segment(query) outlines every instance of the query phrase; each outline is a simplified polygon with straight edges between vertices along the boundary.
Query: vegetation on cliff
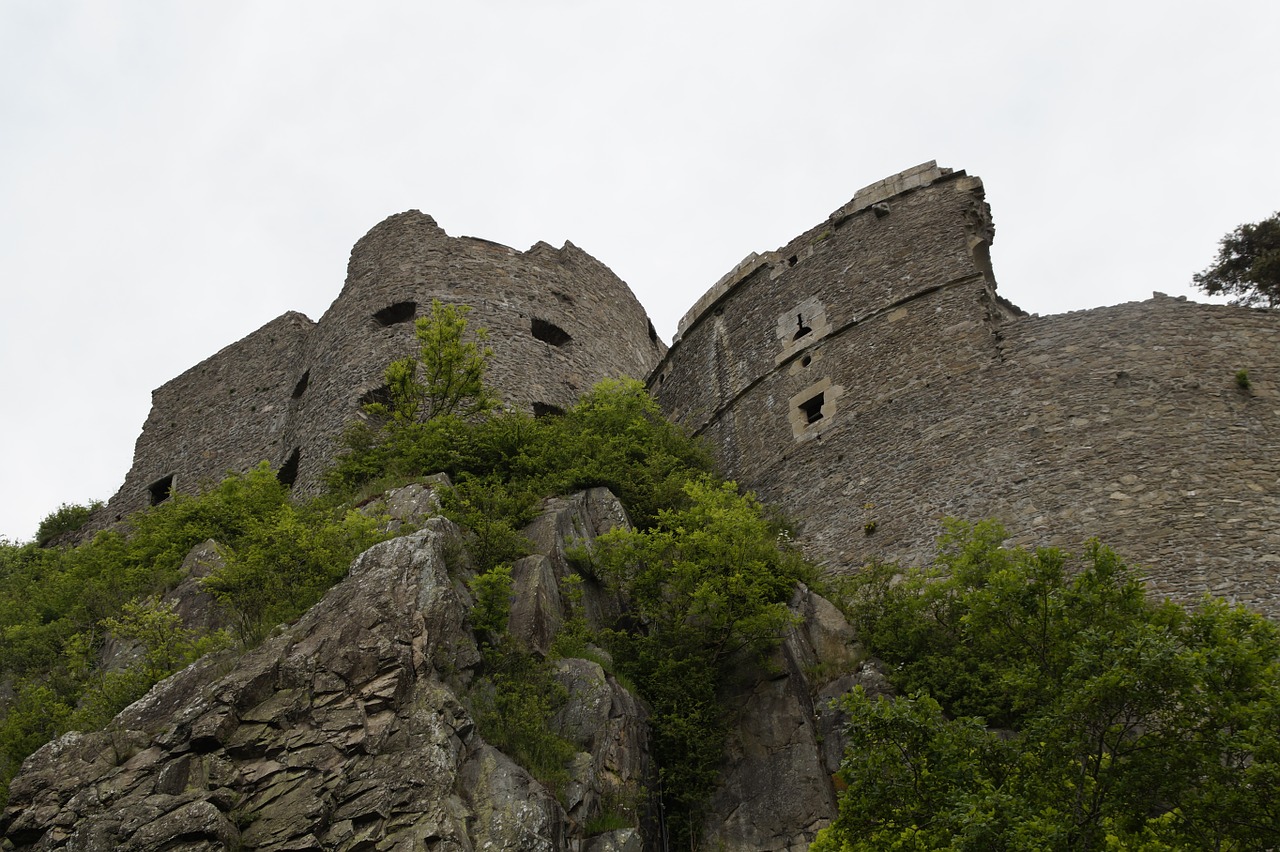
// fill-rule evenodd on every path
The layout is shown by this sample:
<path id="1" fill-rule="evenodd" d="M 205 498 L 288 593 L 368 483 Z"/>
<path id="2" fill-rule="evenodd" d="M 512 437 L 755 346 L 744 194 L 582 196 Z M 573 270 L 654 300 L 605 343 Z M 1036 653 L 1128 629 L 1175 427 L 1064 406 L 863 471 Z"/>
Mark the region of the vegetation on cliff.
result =
<path id="1" fill-rule="evenodd" d="M 510 590 L 509 562 L 525 553 L 518 530 L 531 520 L 539 498 L 596 486 L 607 486 L 621 499 L 637 529 L 602 535 L 595 553 L 581 555 L 583 572 L 609 584 L 629 606 L 625 623 L 594 634 L 579 620 L 557 647 L 567 655 L 594 643 L 608 650 L 616 668 L 650 704 L 660 809 L 671 838 L 682 847 L 696 841 L 734 715 L 722 698 L 731 675 L 758 664 L 760 655 L 777 643 L 792 623 L 785 605 L 799 579 L 813 580 L 813 571 L 781 539 L 756 499 L 713 477 L 709 455 L 663 416 L 641 383 L 633 380 L 602 382 L 562 415 L 535 418 L 525 413 L 459 405 L 470 417 L 444 412 L 424 419 L 442 388 L 425 355 L 438 347 L 440 322 L 450 327 L 446 345 L 452 350 L 467 328 L 434 304 L 432 317 L 418 321 L 421 363 L 395 362 L 386 373 L 391 402 L 365 408 L 369 418 L 350 427 L 345 438 L 347 449 L 327 478 L 333 492 L 346 500 L 435 470 L 449 473 L 457 485 L 445 500 L 445 513 L 472 532 L 471 554 L 482 574 L 472 583 L 479 601 L 471 619 L 483 632 L 484 673 L 477 701 L 482 731 L 548 784 L 560 780 L 555 761 L 569 757 L 545 728 L 557 705 L 545 662 L 516 647 L 498 628 L 505 622 L 504 597 Z M 470 386 L 475 399 L 492 399 L 481 382 Z M 472 363 L 479 348 L 460 359 Z"/>
<path id="2" fill-rule="evenodd" d="M 813 845 L 814 850 L 951 849 L 957 850 L 1270 849 L 1280 843 L 1280 630 L 1262 617 L 1211 599 L 1193 609 L 1147 600 L 1139 577 L 1106 548 L 1092 543 L 1077 566 L 1059 551 L 1003 548 L 1004 530 L 991 523 L 953 525 L 941 541 L 937 566 L 900 575 L 894 566 L 876 566 L 853 580 L 850 610 L 861 637 L 887 665 L 901 697 L 873 699 L 857 690 L 840 702 L 849 719 L 839 820 Z"/>
<path id="3" fill-rule="evenodd" d="M 121 530 L 105 531 L 78 547 L 41 548 L 37 543 L 0 545 L 0 681 L 14 693 L 0 721 L 0 800 L 25 756 L 49 739 L 68 730 L 97 729 L 159 680 L 210 650 L 234 642 L 254 643 L 271 626 L 298 617 L 342 576 L 354 555 L 384 537 L 374 517 L 321 503 L 295 504 L 288 499 L 288 490 L 265 464 L 242 475 L 234 475 L 201 496 L 176 494 L 169 500 L 131 516 Z M 203 635 L 183 629 L 172 600 L 161 599 L 183 579 L 179 569 L 190 550 L 208 539 L 217 543 L 221 563 L 204 585 L 226 608 L 238 635 L 220 631 Z M 122 649 L 125 662 L 103 668 L 104 648 L 109 641 Z"/>

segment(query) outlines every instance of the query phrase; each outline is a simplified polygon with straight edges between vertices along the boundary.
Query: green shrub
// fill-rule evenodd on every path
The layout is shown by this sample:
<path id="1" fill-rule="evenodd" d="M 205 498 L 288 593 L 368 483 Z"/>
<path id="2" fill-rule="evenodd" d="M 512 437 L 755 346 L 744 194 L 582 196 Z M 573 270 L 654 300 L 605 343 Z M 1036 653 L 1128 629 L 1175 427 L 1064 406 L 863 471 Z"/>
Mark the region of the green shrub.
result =
<path id="1" fill-rule="evenodd" d="M 898 572 L 880 565 L 855 582 L 849 606 L 863 641 L 882 659 L 903 697 L 872 699 L 857 690 L 839 702 L 849 721 L 839 818 L 813 845 L 814 850 L 933 849 L 1261 849 L 1275 847 L 1280 830 L 1280 630 L 1260 616 L 1209 598 L 1193 609 L 1147 602 L 1139 578 L 1109 550 L 1093 542 L 1076 563 L 1054 549 L 1031 551 L 1001 546 L 1005 533 L 997 524 L 950 524 L 934 570 Z"/>
<path id="2" fill-rule="evenodd" d="M 58 509 L 48 515 L 40 522 L 36 534 L 36 542 L 41 546 L 48 544 L 52 539 L 62 534 L 78 530 L 83 527 L 93 513 L 103 506 L 102 501 L 93 501 L 86 505 L 72 504 L 61 504 Z"/>

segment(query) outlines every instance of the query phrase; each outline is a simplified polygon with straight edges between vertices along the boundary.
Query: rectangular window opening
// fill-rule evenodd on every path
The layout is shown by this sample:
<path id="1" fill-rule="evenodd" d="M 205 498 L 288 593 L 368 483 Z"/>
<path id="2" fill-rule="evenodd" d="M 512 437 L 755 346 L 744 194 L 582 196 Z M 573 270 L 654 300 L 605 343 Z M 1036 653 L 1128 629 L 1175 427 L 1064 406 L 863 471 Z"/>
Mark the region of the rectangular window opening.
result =
<path id="1" fill-rule="evenodd" d="M 824 403 L 824 393 L 820 393 L 804 402 L 800 403 L 799 407 L 805 418 L 806 424 L 812 424 L 823 418 L 822 410 Z"/>

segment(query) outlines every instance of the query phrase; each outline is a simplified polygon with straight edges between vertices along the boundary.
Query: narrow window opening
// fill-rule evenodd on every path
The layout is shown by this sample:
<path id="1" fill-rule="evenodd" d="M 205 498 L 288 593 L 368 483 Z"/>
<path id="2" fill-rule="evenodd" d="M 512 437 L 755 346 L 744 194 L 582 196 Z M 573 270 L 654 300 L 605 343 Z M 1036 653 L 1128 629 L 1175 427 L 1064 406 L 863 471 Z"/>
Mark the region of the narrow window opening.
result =
<path id="1" fill-rule="evenodd" d="M 358 403 L 361 408 L 370 404 L 379 403 L 388 407 L 392 404 L 392 400 L 390 390 L 387 385 L 382 385 L 365 393 L 359 398 Z"/>
<path id="2" fill-rule="evenodd" d="M 787 260 L 787 267 L 794 267 L 798 259 L 796 255 L 791 255 Z"/>
<path id="3" fill-rule="evenodd" d="M 152 483 L 148 488 L 150 501 L 150 505 L 154 506 L 163 502 L 172 496 L 172 490 L 174 475 L 170 474 Z"/>
<path id="4" fill-rule="evenodd" d="M 534 337 L 553 346 L 560 347 L 570 343 L 572 338 L 566 331 L 550 322 L 533 317 L 531 324 L 531 332 Z"/>
<path id="5" fill-rule="evenodd" d="M 820 393 L 804 402 L 800 403 L 799 407 L 805 418 L 806 424 L 812 424 L 823 418 L 822 410 L 824 403 L 824 393 Z"/>
<path id="6" fill-rule="evenodd" d="M 655 343 L 658 341 L 658 335 L 651 321 L 648 321 L 648 332 L 650 340 Z"/>
<path id="7" fill-rule="evenodd" d="M 808 367 L 812 362 L 812 355 L 807 354 L 802 357 L 801 361 L 802 367 Z"/>
<path id="8" fill-rule="evenodd" d="M 280 467 L 276 475 L 279 482 L 287 487 L 291 488 L 294 484 L 297 477 L 300 458 L 300 448 L 295 447 L 292 451 L 287 460 Z"/>
<path id="9" fill-rule="evenodd" d="M 296 384 L 292 392 L 291 398 L 296 400 L 302 397 L 306 390 L 309 383 L 309 370 L 304 372 Z"/>
<path id="10" fill-rule="evenodd" d="M 792 339 L 793 342 L 812 332 L 812 328 L 805 324 L 803 318 L 803 314 L 797 314 L 797 323 L 798 327 Z"/>
<path id="11" fill-rule="evenodd" d="M 565 414 L 564 409 L 558 406 L 546 403 L 534 401 L 532 405 L 534 416 L 537 418 L 548 416 L 559 416 Z"/>
<path id="12" fill-rule="evenodd" d="M 380 310 L 373 315 L 374 320 L 382 327 L 386 327 L 413 319 L 417 308 L 416 301 L 405 301 L 393 304 Z"/>

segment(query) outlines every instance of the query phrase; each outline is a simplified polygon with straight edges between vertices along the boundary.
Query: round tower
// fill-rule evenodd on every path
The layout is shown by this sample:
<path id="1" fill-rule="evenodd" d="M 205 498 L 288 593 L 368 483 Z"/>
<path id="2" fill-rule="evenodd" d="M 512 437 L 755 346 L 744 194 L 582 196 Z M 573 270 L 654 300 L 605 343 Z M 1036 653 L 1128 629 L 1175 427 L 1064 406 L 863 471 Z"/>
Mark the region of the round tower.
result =
<path id="1" fill-rule="evenodd" d="M 604 377 L 645 377 L 666 350 L 628 286 L 595 258 L 568 242 L 559 250 L 541 242 L 523 252 L 484 239 L 448 236 L 426 213 L 410 211 L 388 217 L 357 242 L 352 250 L 345 287 L 317 325 L 295 386 L 291 455 L 300 489 L 312 490 L 338 450 L 336 441 L 346 423 L 358 416 L 362 404 L 378 397 L 387 363 L 417 352 L 413 320 L 429 314 L 432 301 L 470 306 L 469 327 L 487 327 L 493 353 L 487 379 L 505 405 L 539 414 L 563 410 Z"/>

